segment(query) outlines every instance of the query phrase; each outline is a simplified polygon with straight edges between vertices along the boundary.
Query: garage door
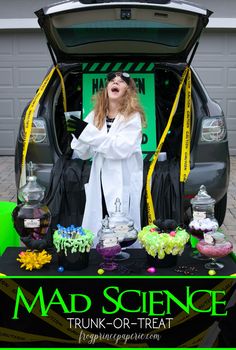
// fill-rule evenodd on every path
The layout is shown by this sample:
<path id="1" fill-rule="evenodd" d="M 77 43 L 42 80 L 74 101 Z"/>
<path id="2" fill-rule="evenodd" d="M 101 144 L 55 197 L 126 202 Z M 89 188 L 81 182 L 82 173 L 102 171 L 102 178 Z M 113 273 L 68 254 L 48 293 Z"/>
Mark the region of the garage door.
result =
<path id="1" fill-rule="evenodd" d="M 201 79 L 205 85 L 209 93 L 221 106 L 227 119 L 227 124 L 230 148 L 230 152 L 232 155 L 236 155 L 236 30 L 228 31 L 223 31 L 225 32 L 214 30 L 215 31 L 208 30 L 202 37 L 193 64 Z"/>
<path id="2" fill-rule="evenodd" d="M 17 134 L 20 117 L 27 102 L 34 95 L 48 68 L 51 63 L 51 59 L 48 53 L 43 34 L 39 31 L 20 31 L 1 31 L 0 34 L 0 155 L 13 155 Z M 231 154 L 236 154 L 236 31 L 225 31 L 209 30 L 203 34 L 195 59 L 194 58 L 193 64 L 200 76 L 210 94 L 222 107 L 227 118 L 227 122 L 230 144 Z"/>
<path id="3" fill-rule="evenodd" d="M 40 31 L 20 31 L 1 31 L 0 34 L 0 155 L 13 155 L 14 151 L 20 118 L 23 110 L 26 104 L 34 95 L 43 77 L 46 73 L 51 61 L 45 43 L 45 39 Z"/>

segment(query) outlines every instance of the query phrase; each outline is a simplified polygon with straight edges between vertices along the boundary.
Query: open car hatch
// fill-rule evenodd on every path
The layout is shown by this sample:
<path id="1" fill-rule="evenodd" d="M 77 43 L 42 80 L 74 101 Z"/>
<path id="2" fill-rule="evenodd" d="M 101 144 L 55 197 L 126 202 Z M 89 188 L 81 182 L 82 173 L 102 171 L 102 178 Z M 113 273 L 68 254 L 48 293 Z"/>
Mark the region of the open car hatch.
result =
<path id="1" fill-rule="evenodd" d="M 208 10 L 186 2 L 177 0 L 170 1 L 166 0 L 148 1 L 150 2 L 129 1 L 89 3 L 83 3 L 79 1 L 66 1 L 35 11 L 38 18 L 39 24 L 44 30 L 48 42 L 56 57 L 57 63 L 83 62 L 96 59 L 105 60 L 127 59 L 131 59 L 164 60 L 179 62 L 186 62 L 188 56 L 194 45 L 198 40 L 203 28 L 208 24 L 208 19 L 212 12 Z"/>

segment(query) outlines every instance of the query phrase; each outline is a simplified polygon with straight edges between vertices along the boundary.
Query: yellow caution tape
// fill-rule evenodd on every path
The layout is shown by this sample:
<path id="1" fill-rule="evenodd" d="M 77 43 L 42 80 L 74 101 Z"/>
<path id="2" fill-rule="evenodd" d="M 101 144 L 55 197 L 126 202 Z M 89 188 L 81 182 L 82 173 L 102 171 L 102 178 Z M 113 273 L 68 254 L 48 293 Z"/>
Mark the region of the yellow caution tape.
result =
<path id="1" fill-rule="evenodd" d="M 78 343 L 78 340 L 69 340 L 58 338 L 45 336 L 44 334 L 42 335 L 27 333 L 10 329 L 8 328 L 0 327 L 0 341 L 19 343 L 22 342 L 29 342 L 48 341 L 53 342 L 70 343 L 68 344 L 74 343 Z"/>
<path id="2" fill-rule="evenodd" d="M 36 303 L 32 312 L 33 314 L 73 339 L 70 340 L 62 339 L 58 339 L 58 341 L 66 343 L 72 342 L 70 343 L 78 342 L 79 335 L 81 331 L 88 335 L 93 335 L 93 333 L 88 332 L 88 331 L 76 328 L 74 329 L 69 327 L 67 321 L 53 310 L 49 310 L 48 317 L 41 317 L 39 305 Z M 37 341 L 41 340 L 39 335 L 36 335 L 13 330 L 0 327 L 0 340 L 5 340 L 14 338 L 19 341 Z M 17 290 L 18 284 L 12 280 L 8 279 L 0 279 L 0 289 L 6 294 L 13 299 L 15 299 L 15 291 Z M 199 315 L 197 311 L 192 310 L 188 315 L 183 310 L 176 316 L 171 324 L 171 328 L 178 326 L 182 323 L 188 321 L 193 317 Z M 194 303 L 195 307 L 202 310 L 208 309 L 211 305 L 211 299 L 208 293 L 206 293 Z M 234 280 L 225 279 L 215 286 L 212 290 L 223 290 L 228 293 L 234 283 Z M 146 342 L 135 343 L 135 344 L 127 342 L 126 344 L 122 344 L 122 347 L 144 347 L 148 346 Z M 28 302 L 32 302 L 34 298 L 32 294 L 22 288 Z M 204 334 L 199 334 L 187 342 L 188 344 L 195 343 L 197 339 L 202 340 Z M 99 342 L 114 346 L 115 340 L 111 339 L 109 340 L 101 339 Z M 147 333 L 145 334 L 148 335 L 162 332 L 166 328 L 161 328 Z M 81 343 L 87 343 L 87 339 L 81 339 Z M 222 299 L 224 295 L 218 295 L 218 300 Z M 55 338 L 48 337 L 52 342 Z M 116 344 L 117 348 L 121 346 L 120 344 Z"/>
<path id="3" fill-rule="evenodd" d="M 205 337 L 207 334 L 210 328 L 209 326 L 209 328 L 203 331 L 196 336 L 192 338 L 184 343 L 178 346 L 180 348 L 190 348 L 199 347 L 199 345 Z"/>
<path id="4" fill-rule="evenodd" d="M 185 104 L 184 119 L 183 126 L 182 147 L 181 153 L 180 172 L 180 182 L 186 182 L 187 179 L 190 172 L 190 153 L 191 131 L 191 71 L 190 68 L 187 77 L 185 94 Z"/>
<path id="5" fill-rule="evenodd" d="M 57 313 L 51 310 L 49 311 L 48 316 L 49 317 L 41 317 L 41 312 L 39 303 L 36 303 L 32 313 L 39 318 L 62 332 L 73 339 L 78 339 L 78 335 L 81 331 L 78 329 L 74 329 L 69 327 L 68 322 Z M 0 290 L 1 290 L 7 295 L 15 301 L 16 291 L 18 287 L 18 284 L 12 280 L 8 279 L 0 279 Z M 23 287 L 22 289 L 26 297 L 28 302 L 33 302 L 34 298 L 32 294 L 24 289 Z"/>
<path id="6" fill-rule="evenodd" d="M 198 315 L 198 312 L 191 309 L 190 313 L 188 314 L 187 314 L 183 311 L 178 315 L 174 318 L 174 322 L 170 325 L 173 326 L 171 327 L 180 325 L 180 324 L 189 320 L 195 316 Z M 205 310 L 209 308 L 211 306 L 212 300 L 209 294 L 207 292 L 194 303 L 195 307 L 201 310 Z M 229 279 L 226 279 L 222 281 L 212 289 L 212 291 L 216 290 L 221 290 L 225 291 L 226 295 L 229 292 L 232 287 L 234 283 L 235 282 Z M 223 294 L 219 294 L 217 300 L 221 300 L 224 296 Z"/>
<path id="7" fill-rule="evenodd" d="M 58 67 L 59 66 L 54 66 L 49 73 L 45 78 L 31 102 L 25 114 L 23 126 L 23 132 L 24 136 L 23 143 L 22 160 L 21 165 L 21 173 L 24 166 L 28 149 L 29 139 L 30 141 L 30 136 L 32 128 L 33 119 L 36 108 L 44 92 L 47 87 L 50 80 L 53 75 L 55 70 L 56 70 L 59 75 L 61 83 L 62 94 L 63 98 L 63 103 L 64 111 L 67 111 L 66 94 L 65 87 L 63 77 Z"/>
<path id="8" fill-rule="evenodd" d="M 186 181 L 190 170 L 190 134 L 191 102 L 191 72 L 190 67 L 187 66 L 185 69 L 181 78 L 177 93 L 173 104 L 167 124 L 165 129 L 162 135 L 157 148 L 155 152 L 151 163 L 148 171 L 146 185 L 146 193 L 147 207 L 148 221 L 149 225 L 152 224 L 155 219 L 155 214 L 151 192 L 151 181 L 155 166 L 158 159 L 159 154 L 161 150 L 170 127 L 177 108 L 180 96 L 181 91 L 185 80 L 188 75 L 187 83 L 185 91 L 185 108 L 183 128 L 183 133 L 181 158 L 181 165 L 183 161 L 183 165 L 180 170 L 180 181 Z"/>
<path id="9" fill-rule="evenodd" d="M 182 311 L 177 315 L 175 316 L 173 321 L 171 323 L 171 328 L 178 326 L 183 323 L 188 321 L 194 317 L 199 315 L 200 314 L 196 311 L 191 309 L 189 314 L 183 311 Z M 223 290 L 225 291 L 225 295 L 221 294 L 217 295 L 217 300 L 221 300 L 231 289 L 234 283 L 234 281 L 229 279 L 225 279 L 222 281 L 213 288 L 212 291 Z M 211 297 L 208 293 L 204 293 L 194 304 L 194 305 L 197 309 L 202 310 L 208 310 L 211 305 L 212 301 Z M 160 329 L 149 332 L 152 333 L 160 333 L 166 330 L 164 329 L 166 328 L 160 328 Z M 196 339 L 199 335 L 197 335 L 197 336 L 191 339 L 187 342 L 191 343 L 191 340 L 195 343 Z"/>
<path id="10" fill-rule="evenodd" d="M 61 81 L 61 87 L 62 91 L 63 101 L 64 112 L 68 111 L 67 110 L 67 102 L 66 93 L 64 81 L 63 77 L 57 65 L 56 68 L 56 69 Z"/>
<path id="11" fill-rule="evenodd" d="M 47 317 L 42 317 L 39 303 L 37 302 L 34 307 L 32 313 L 41 320 L 49 324 L 53 327 L 66 335 L 71 338 L 71 343 L 88 344 L 92 337 L 97 335 L 81 328 L 73 328 L 69 326 L 69 322 L 64 318 L 56 312 L 50 309 Z M 18 284 L 14 281 L 10 279 L 6 279 L 2 278 L 0 281 L 0 290 L 3 292 L 9 297 L 15 300 L 15 294 L 18 287 Z M 104 343 L 112 346 L 121 347 L 146 347 L 147 345 L 145 342 L 141 343 L 116 344 L 116 339 L 107 339 L 99 339 L 99 343 Z M 40 340 L 37 335 L 21 333 L 25 335 L 24 336 L 22 341 L 33 341 Z M 0 340 L 2 340 L 1 336 L 4 336 L 6 338 L 13 334 L 11 329 L 6 329 L 0 328 Z M 33 302 L 34 296 L 23 288 L 21 288 L 28 302 Z M 64 343 L 69 341 L 63 339 L 58 339 Z M 85 336 L 80 337 L 80 333 Z M 22 302 L 19 303 L 22 305 Z"/>

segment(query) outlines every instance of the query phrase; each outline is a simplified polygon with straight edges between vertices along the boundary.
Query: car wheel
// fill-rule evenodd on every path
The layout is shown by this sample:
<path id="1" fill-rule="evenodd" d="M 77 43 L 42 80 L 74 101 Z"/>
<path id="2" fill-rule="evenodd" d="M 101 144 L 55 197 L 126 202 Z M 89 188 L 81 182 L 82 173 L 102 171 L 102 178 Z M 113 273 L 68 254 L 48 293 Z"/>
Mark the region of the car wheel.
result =
<path id="1" fill-rule="evenodd" d="M 215 217 L 217 220 L 220 226 L 222 225 L 225 217 L 227 205 L 227 192 L 222 199 L 215 205 Z"/>

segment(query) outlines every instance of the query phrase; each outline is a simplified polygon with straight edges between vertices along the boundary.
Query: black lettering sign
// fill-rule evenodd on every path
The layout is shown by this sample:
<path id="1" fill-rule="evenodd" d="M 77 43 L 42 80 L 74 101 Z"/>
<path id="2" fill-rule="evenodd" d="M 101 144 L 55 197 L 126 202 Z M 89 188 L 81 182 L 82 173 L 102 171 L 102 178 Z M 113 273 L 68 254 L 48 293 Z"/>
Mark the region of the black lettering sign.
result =
<path id="1" fill-rule="evenodd" d="M 147 144 L 148 142 L 148 136 L 147 135 L 143 133 L 142 138 L 142 144 Z"/>
<path id="2" fill-rule="evenodd" d="M 136 84 L 138 91 L 141 94 L 145 94 L 145 79 L 143 78 L 134 78 L 134 80 Z"/>
<path id="3" fill-rule="evenodd" d="M 100 79 L 98 78 L 94 79 L 92 79 L 92 95 L 99 91 L 101 89 L 105 87 L 105 79 L 101 78 Z"/>

